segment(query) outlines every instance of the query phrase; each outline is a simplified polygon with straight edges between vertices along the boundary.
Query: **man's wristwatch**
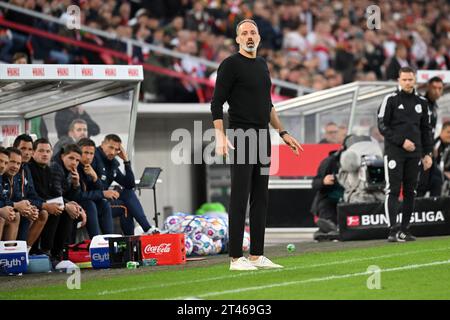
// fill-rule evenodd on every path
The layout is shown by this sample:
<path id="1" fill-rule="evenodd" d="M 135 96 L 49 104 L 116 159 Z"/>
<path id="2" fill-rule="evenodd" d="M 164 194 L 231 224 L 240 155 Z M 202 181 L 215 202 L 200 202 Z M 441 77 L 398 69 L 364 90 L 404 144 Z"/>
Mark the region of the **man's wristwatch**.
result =
<path id="1" fill-rule="evenodd" d="M 288 131 L 284 130 L 284 131 L 279 132 L 279 136 L 282 138 L 284 135 L 288 134 Z"/>

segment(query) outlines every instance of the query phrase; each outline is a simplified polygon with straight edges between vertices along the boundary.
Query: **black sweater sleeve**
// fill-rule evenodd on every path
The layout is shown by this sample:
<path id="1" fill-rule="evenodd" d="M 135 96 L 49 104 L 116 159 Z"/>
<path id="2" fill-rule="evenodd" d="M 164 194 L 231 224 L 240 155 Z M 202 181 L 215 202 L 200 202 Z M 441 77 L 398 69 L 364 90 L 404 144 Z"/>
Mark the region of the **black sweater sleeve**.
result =
<path id="1" fill-rule="evenodd" d="M 219 119 L 223 119 L 223 104 L 228 100 L 233 84 L 235 75 L 234 74 L 232 66 L 233 66 L 231 58 L 226 58 L 220 65 L 218 69 L 217 74 L 216 82 L 213 97 L 211 103 L 211 109 L 213 121 Z"/>
<path id="2" fill-rule="evenodd" d="M 393 100 L 391 95 L 387 95 L 384 99 L 378 111 L 378 127 L 380 132 L 386 140 L 395 145 L 402 147 L 403 143 L 404 143 L 405 137 L 396 133 L 391 126 L 391 122 L 392 108 L 394 108 L 392 101 Z"/>

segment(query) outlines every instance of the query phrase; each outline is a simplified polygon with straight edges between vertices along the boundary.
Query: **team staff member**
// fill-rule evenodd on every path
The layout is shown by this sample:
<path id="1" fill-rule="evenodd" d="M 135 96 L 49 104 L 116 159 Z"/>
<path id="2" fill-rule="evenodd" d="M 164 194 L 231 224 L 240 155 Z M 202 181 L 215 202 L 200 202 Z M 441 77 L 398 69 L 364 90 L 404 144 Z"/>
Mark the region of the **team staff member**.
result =
<path id="1" fill-rule="evenodd" d="M 216 133 L 216 155 L 228 155 L 228 147 L 235 148 L 231 168 L 231 190 L 229 212 L 229 254 L 231 258 L 230 270 L 255 270 L 259 268 L 283 268 L 263 256 L 264 246 L 265 225 L 268 206 L 268 173 L 263 174 L 263 169 L 267 169 L 268 164 L 259 157 L 262 153 L 270 156 L 270 136 L 268 132 L 268 122 L 277 130 L 284 141 L 297 153 L 301 147 L 298 142 L 285 131 L 272 104 L 270 91 L 271 85 L 269 70 L 264 59 L 256 56 L 257 47 L 261 39 L 255 21 L 245 19 L 238 24 L 236 30 L 236 41 L 240 47 L 239 52 L 225 59 L 219 67 L 214 94 L 211 104 L 212 117 Z M 248 197 L 250 196 L 250 230 L 251 244 L 249 260 L 243 256 L 242 246 Z M 233 144 L 229 141 L 224 132 L 223 117 L 223 105 L 227 100 L 229 105 L 229 125 L 234 135 Z M 242 150 L 236 142 L 238 137 L 236 135 L 239 131 L 251 136 L 257 137 L 257 141 L 245 141 Z M 256 155 L 256 161 L 248 161 Z M 245 161 L 238 160 L 245 156 Z"/>
<path id="2" fill-rule="evenodd" d="M 421 171 L 417 193 L 418 196 L 424 196 L 428 190 L 433 198 L 439 196 L 440 197 L 443 183 L 443 176 L 438 166 L 439 162 L 436 157 L 433 157 L 433 163 L 430 169 L 426 171 L 421 170 Z M 437 111 L 438 109 L 437 101 L 443 94 L 444 83 L 442 79 L 438 77 L 433 77 L 428 81 L 427 90 L 424 96 L 427 100 L 430 117 L 430 122 L 432 130 L 432 137 L 435 137 L 438 115 Z M 436 149 L 439 149 L 439 136 L 435 141 Z"/>
<path id="3" fill-rule="evenodd" d="M 388 217 L 390 230 L 388 241 L 396 242 L 412 241 L 416 239 L 408 230 L 410 220 L 414 206 L 415 191 L 421 162 L 426 171 L 432 166 L 432 151 L 433 145 L 431 128 L 428 111 L 428 105 L 426 99 L 418 95 L 414 87 L 416 82 L 415 71 L 409 67 L 402 67 L 399 72 L 399 90 L 385 97 L 378 111 L 378 126 L 385 139 L 385 167 L 386 189 L 385 212 Z M 401 225 L 396 224 L 399 205 L 400 186 L 403 185 L 403 211 Z"/>

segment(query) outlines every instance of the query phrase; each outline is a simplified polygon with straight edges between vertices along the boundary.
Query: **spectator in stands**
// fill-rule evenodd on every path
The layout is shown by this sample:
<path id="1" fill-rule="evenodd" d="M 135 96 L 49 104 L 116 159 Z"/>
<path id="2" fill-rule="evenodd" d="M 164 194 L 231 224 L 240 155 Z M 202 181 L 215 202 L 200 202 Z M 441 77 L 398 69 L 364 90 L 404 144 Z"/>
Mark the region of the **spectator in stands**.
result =
<path id="1" fill-rule="evenodd" d="M 52 155 L 52 147 L 49 141 L 43 137 L 33 142 L 33 155 L 28 164 L 37 194 L 43 201 L 42 208 L 48 212 L 48 223 L 53 224 L 52 220 L 62 214 L 64 209 L 62 204 L 51 202 L 46 202 L 57 197 L 57 193 L 54 187 L 53 175 L 49 166 Z M 47 252 L 41 252 L 39 242 L 37 240 L 30 253 L 49 253 Z"/>
<path id="2" fill-rule="evenodd" d="M 113 210 L 113 217 L 120 216 L 120 221 L 122 229 L 125 235 L 134 235 L 134 220 L 135 218 L 145 233 L 151 233 L 155 231 L 148 221 L 144 211 L 134 191 L 135 185 L 135 178 L 126 152 L 123 146 L 120 137 L 114 134 L 108 134 L 104 139 L 101 145 L 96 149 L 95 158 L 92 166 L 95 170 L 97 175 L 103 184 L 103 190 L 108 190 L 113 182 L 117 182 L 121 187 L 118 191 L 119 195 L 115 194 L 107 195 L 111 199 L 111 206 Z M 125 175 L 119 169 L 119 162 L 116 158 L 117 156 L 123 161 L 125 169 Z"/>
<path id="3" fill-rule="evenodd" d="M 398 78 L 399 71 L 402 67 L 406 67 L 410 65 L 407 59 L 408 55 L 408 53 L 407 49 L 404 45 L 400 44 L 397 44 L 395 51 L 395 55 L 391 60 L 386 70 L 386 79 L 389 80 L 397 80 Z"/>
<path id="4" fill-rule="evenodd" d="M 81 119 L 85 121 L 87 125 L 88 137 L 95 136 L 100 133 L 100 128 L 96 122 L 92 120 L 90 116 L 82 106 L 77 106 L 75 107 L 69 108 L 56 112 L 55 119 L 55 125 L 57 133 L 58 139 L 60 139 L 67 134 L 71 124 L 73 120 L 77 119 Z"/>
<path id="5" fill-rule="evenodd" d="M 313 180 L 313 189 L 316 193 L 311 209 L 311 211 L 317 218 L 316 222 L 319 228 L 318 232 L 313 235 L 316 240 L 326 239 L 326 237 L 338 238 L 337 217 L 337 204 L 344 194 L 344 188 L 339 183 L 335 177 L 339 170 L 340 151 L 332 151 L 320 164 L 317 174 Z"/>
<path id="6" fill-rule="evenodd" d="M 339 129 L 335 122 L 330 122 L 328 123 L 327 123 L 324 129 L 325 133 L 324 138 L 318 143 L 325 144 L 335 144 L 339 143 Z"/>
<path id="7" fill-rule="evenodd" d="M 90 238 L 100 234 L 109 234 L 113 233 L 113 229 L 112 210 L 108 199 L 113 200 L 117 199 L 121 196 L 117 191 L 111 190 L 103 190 L 103 185 L 92 166 L 96 150 L 95 142 L 90 139 L 84 138 L 77 142 L 82 152 L 80 163 L 78 166 L 78 172 L 80 176 L 81 190 L 82 192 L 80 204 L 86 212 L 87 216 L 87 228 Z"/>
<path id="8" fill-rule="evenodd" d="M 23 198 L 29 200 L 39 211 L 38 220 L 22 219 L 20 225 L 18 239 L 21 240 L 26 240 L 29 247 L 33 245 L 39 237 L 46 222 L 48 217 L 48 213 L 43 206 L 43 200 L 38 195 L 35 188 L 33 179 L 28 164 L 32 157 L 33 149 L 33 142 L 32 137 L 26 134 L 19 135 L 14 141 L 13 147 L 21 151 L 21 165 L 20 170 L 17 175 L 17 182 L 22 188 L 21 193 Z"/>
<path id="9" fill-rule="evenodd" d="M 18 232 L 20 220 L 20 214 L 14 210 L 13 206 L 9 205 L 6 205 L 6 200 L 5 202 L 2 186 L 2 176 L 5 172 L 7 168 L 9 160 L 9 152 L 4 148 L 0 146 L 0 241 L 16 240 Z"/>
<path id="10" fill-rule="evenodd" d="M 22 52 L 18 52 L 13 55 L 12 62 L 14 64 L 28 64 L 28 58 L 27 54 L 26 54 Z"/>
<path id="11" fill-rule="evenodd" d="M 348 129 L 346 125 L 341 124 L 338 128 L 338 142 L 339 144 L 343 144 L 344 140 L 348 133 Z"/>
<path id="12" fill-rule="evenodd" d="M 76 119 L 71 122 L 68 130 L 67 135 L 61 137 L 59 141 L 55 144 L 54 151 L 55 156 L 65 145 L 72 144 L 76 144 L 80 139 L 88 137 L 88 126 L 85 120 L 81 119 Z"/>
<path id="13" fill-rule="evenodd" d="M 83 209 L 76 201 L 79 201 L 81 192 L 79 176 L 77 170 L 81 157 L 81 150 L 76 144 L 69 144 L 62 149 L 51 163 L 51 172 L 55 197 L 62 197 L 63 201 L 64 211 L 59 215 L 50 215 L 49 219 L 43 230 L 41 237 L 41 249 L 49 254 L 54 262 L 62 260 L 63 249 L 68 244 L 72 231 L 74 220 L 80 220 L 83 227 L 86 223 L 86 214 Z"/>

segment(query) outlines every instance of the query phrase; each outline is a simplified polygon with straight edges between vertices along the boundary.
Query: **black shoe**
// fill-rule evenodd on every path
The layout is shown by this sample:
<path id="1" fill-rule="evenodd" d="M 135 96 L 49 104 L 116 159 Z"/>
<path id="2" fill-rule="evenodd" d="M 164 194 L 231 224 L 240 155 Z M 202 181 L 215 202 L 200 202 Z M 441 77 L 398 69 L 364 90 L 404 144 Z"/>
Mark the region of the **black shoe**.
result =
<path id="1" fill-rule="evenodd" d="M 410 232 L 406 231 L 398 231 L 396 235 L 397 241 L 400 242 L 415 241 L 416 239 Z"/>
<path id="2" fill-rule="evenodd" d="M 390 242 L 398 242 L 397 238 L 397 234 L 398 232 L 394 230 L 394 232 L 392 229 L 389 233 L 389 235 L 387 241 Z"/>
<path id="3" fill-rule="evenodd" d="M 313 238 L 314 240 L 320 242 L 325 241 L 329 241 L 327 234 L 319 230 L 315 232 L 314 231 Z"/>
<path id="4" fill-rule="evenodd" d="M 321 231 L 324 233 L 328 233 L 332 231 L 337 231 L 337 227 L 335 223 L 333 221 L 326 219 L 319 218 L 316 223 L 320 230 Z"/>

